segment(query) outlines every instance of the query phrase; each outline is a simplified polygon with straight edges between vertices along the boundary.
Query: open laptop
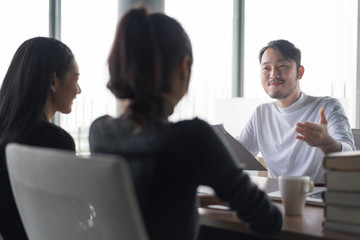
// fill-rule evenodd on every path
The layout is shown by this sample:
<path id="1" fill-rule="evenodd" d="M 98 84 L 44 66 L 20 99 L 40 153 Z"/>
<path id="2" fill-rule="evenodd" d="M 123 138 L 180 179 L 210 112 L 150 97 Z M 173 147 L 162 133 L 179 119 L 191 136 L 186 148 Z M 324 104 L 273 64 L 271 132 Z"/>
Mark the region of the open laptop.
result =
<path id="1" fill-rule="evenodd" d="M 236 160 L 239 165 L 242 165 L 243 168 L 247 170 L 266 171 L 266 169 L 248 150 L 239 142 L 231 135 L 226 131 L 222 123 L 218 125 L 212 125 L 212 126 L 215 131 L 223 141 L 232 151 L 235 155 Z"/>
<path id="2" fill-rule="evenodd" d="M 306 204 L 313 205 L 324 206 L 323 194 L 327 189 L 326 187 L 320 186 L 316 186 L 313 191 L 307 194 L 306 202 L 305 202 Z M 281 195 L 280 191 L 275 191 L 267 194 L 271 200 L 281 201 Z"/>

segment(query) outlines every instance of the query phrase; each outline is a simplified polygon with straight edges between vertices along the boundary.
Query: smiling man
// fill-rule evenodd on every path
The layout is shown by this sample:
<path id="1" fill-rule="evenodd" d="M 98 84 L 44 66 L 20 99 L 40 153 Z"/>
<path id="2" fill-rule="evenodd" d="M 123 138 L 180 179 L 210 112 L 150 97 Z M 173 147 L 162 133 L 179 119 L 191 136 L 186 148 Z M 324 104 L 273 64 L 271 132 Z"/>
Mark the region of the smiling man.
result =
<path id="1" fill-rule="evenodd" d="M 332 152 L 355 150 L 354 142 L 349 123 L 342 106 L 337 99 L 329 97 L 317 97 L 309 96 L 300 90 L 299 82 L 303 75 L 305 70 L 301 63 L 301 51 L 291 43 L 285 40 L 270 41 L 267 46 L 260 50 L 259 57 L 261 68 L 261 82 L 266 93 L 277 101 L 259 105 L 250 120 L 237 138 L 254 156 L 261 153 L 268 168 L 268 177 L 277 178 L 281 175 L 308 175 L 316 183 L 324 183 L 324 170 L 322 166 L 322 160 L 325 154 Z"/>

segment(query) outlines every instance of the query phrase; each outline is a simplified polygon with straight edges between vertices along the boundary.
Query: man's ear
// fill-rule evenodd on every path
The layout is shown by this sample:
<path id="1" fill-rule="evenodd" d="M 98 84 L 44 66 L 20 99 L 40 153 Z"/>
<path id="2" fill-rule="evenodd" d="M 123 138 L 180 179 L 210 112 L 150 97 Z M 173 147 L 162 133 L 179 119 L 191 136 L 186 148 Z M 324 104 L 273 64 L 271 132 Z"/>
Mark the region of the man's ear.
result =
<path id="1" fill-rule="evenodd" d="M 50 85 L 50 91 L 54 93 L 55 92 L 57 91 L 57 87 L 58 87 L 59 80 L 56 74 L 57 73 L 53 73 L 53 75 Z"/>
<path id="2" fill-rule="evenodd" d="M 303 77 L 304 71 L 305 71 L 304 66 L 300 65 L 298 72 L 298 79 L 301 79 Z"/>

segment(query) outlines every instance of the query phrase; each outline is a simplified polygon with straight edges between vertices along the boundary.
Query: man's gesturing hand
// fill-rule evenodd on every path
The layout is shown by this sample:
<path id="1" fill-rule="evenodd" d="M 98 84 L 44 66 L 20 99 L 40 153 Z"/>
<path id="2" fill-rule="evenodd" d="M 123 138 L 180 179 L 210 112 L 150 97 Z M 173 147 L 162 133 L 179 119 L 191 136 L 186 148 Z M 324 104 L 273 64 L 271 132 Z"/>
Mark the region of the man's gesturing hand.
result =
<path id="1" fill-rule="evenodd" d="M 307 144 L 311 146 L 318 147 L 326 154 L 332 152 L 341 151 L 341 144 L 335 141 L 328 133 L 327 126 L 328 122 L 325 115 L 325 108 L 321 107 L 319 111 L 320 118 L 319 123 L 307 122 L 302 123 L 298 122 L 295 130 L 297 133 L 296 138 L 307 143 Z"/>

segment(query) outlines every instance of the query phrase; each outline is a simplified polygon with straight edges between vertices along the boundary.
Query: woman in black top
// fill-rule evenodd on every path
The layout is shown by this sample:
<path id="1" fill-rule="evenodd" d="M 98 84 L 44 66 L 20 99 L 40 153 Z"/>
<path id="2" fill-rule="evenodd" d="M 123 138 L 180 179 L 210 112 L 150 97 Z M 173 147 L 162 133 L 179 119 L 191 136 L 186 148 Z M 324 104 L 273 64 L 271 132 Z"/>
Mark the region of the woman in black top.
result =
<path id="1" fill-rule="evenodd" d="M 198 235 L 197 188 L 200 185 L 212 186 L 220 199 L 229 203 L 230 207 L 236 211 L 239 218 L 247 222 L 255 233 L 265 236 L 273 236 L 279 233 L 282 225 L 282 216 L 278 209 L 274 207 L 265 194 L 252 183 L 246 173 L 236 165 L 231 154 L 209 124 L 197 118 L 174 123 L 168 122 L 168 116 L 171 115 L 175 106 L 187 92 L 193 59 L 190 41 L 184 30 L 177 21 L 163 14 L 149 14 L 145 8 L 135 8 L 126 13 L 118 25 L 115 39 L 109 58 L 110 79 L 108 87 L 118 99 L 129 99 L 129 104 L 123 115 L 118 118 L 107 116 L 101 117 L 93 122 L 90 131 L 90 151 L 123 155 L 128 161 L 142 214 L 150 238 L 156 240 L 168 239 L 177 240 L 195 239 Z"/>
<path id="2" fill-rule="evenodd" d="M 1 86 L 0 93 L 0 233 L 5 240 L 18 240 L 27 239 L 15 202 L 11 189 L 5 159 L 5 148 L 8 143 L 13 142 L 37 146 L 56 148 L 75 151 L 75 143 L 71 136 L 61 128 L 51 123 L 52 118 L 57 111 L 67 113 L 71 113 L 72 102 L 81 91 L 78 85 L 79 70 L 71 50 L 63 43 L 55 39 L 37 37 L 25 41 L 17 50 L 12 60 Z"/>

